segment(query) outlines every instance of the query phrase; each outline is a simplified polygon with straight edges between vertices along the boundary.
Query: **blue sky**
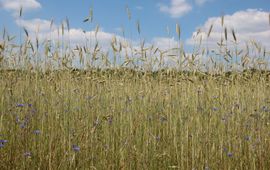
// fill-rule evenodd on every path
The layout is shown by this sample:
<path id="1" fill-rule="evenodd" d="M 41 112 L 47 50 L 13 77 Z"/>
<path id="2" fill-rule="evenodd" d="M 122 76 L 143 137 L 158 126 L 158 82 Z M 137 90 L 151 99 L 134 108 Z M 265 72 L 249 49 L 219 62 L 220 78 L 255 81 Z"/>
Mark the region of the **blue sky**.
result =
<path id="1" fill-rule="evenodd" d="M 270 4 L 269 0 L 146 0 L 90 0 L 86 1 L 72 0 L 0 0 L 0 27 L 2 31 L 5 26 L 11 34 L 18 35 L 20 26 L 28 29 L 30 33 L 35 31 L 34 27 L 39 25 L 45 28 L 39 32 L 45 36 L 49 22 L 53 17 L 56 28 L 67 17 L 69 18 L 70 26 L 73 31 L 75 41 L 78 42 L 78 31 L 85 30 L 91 32 L 98 23 L 104 35 L 103 37 L 105 41 L 109 39 L 110 35 L 117 35 L 121 38 L 120 28 L 123 27 L 127 37 L 133 41 L 138 41 L 139 37 L 136 30 L 136 23 L 139 19 L 141 27 L 141 36 L 146 42 L 159 44 L 159 46 L 166 46 L 170 40 L 173 45 L 177 38 L 175 31 L 175 24 L 179 23 L 181 27 L 181 39 L 186 46 L 192 46 L 193 42 L 191 39 L 193 34 L 199 28 L 206 32 L 208 28 L 211 24 L 215 24 L 213 31 L 213 41 L 215 41 L 221 31 L 218 25 L 220 16 L 225 14 L 225 23 L 227 22 L 229 26 L 235 28 L 240 37 L 244 41 L 250 38 L 255 38 L 267 47 L 270 46 L 269 40 L 270 38 L 270 25 L 268 22 L 268 17 L 270 9 Z M 90 8 L 93 8 L 94 20 L 92 24 L 82 22 L 88 14 Z M 19 6 L 22 5 L 24 9 L 22 21 L 18 21 Z M 131 12 L 131 21 L 128 20 L 126 9 L 127 5 Z M 166 30 L 167 26 L 170 31 L 169 36 Z"/>

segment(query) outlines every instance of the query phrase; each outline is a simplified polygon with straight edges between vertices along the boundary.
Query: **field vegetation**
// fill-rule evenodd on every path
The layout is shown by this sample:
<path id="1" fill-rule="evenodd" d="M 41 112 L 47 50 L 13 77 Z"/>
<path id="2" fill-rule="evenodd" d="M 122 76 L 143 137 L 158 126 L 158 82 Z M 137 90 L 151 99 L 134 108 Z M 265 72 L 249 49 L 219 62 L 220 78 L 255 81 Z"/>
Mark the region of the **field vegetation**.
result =
<path id="1" fill-rule="evenodd" d="M 0 169 L 199 169 L 270 169 L 270 92 L 269 51 L 255 41 L 250 42 L 245 46 L 238 45 L 237 34 L 232 30 L 228 30 L 224 27 L 221 40 L 213 50 L 208 47 L 198 43 L 191 53 L 186 53 L 181 42 L 181 27 L 176 23 L 176 32 L 179 38 L 179 43 L 177 48 L 162 50 L 152 45 L 146 46 L 142 39 L 139 48 L 130 46 L 127 39 L 123 41 L 119 41 L 114 37 L 109 51 L 102 51 L 98 43 L 93 45 L 73 46 L 60 38 L 57 42 L 30 37 L 28 31 L 22 29 L 21 41 L 10 35 L 4 29 L 0 47 Z M 59 28 L 59 36 L 69 33 L 69 23 L 66 19 Z M 92 12 L 84 21 L 91 24 Z M 207 33 L 207 37 L 211 36 L 212 26 Z M 138 34 L 141 26 L 137 22 Z M 234 46 L 227 45 L 230 40 Z M 222 26 L 224 18 L 220 17 Z M 96 31 L 98 35 L 98 26 Z"/>

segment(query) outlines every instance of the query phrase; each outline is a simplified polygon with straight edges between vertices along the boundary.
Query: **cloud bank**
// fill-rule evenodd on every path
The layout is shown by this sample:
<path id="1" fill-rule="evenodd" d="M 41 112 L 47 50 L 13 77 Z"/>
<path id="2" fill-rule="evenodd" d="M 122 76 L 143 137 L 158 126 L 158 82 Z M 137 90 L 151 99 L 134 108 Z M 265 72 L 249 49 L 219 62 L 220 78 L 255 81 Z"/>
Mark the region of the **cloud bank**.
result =
<path id="1" fill-rule="evenodd" d="M 248 10 L 238 11 L 230 15 L 224 15 L 224 25 L 222 28 L 221 21 L 221 17 L 213 17 L 209 18 L 203 25 L 196 29 L 200 29 L 201 33 L 197 35 L 197 31 L 193 31 L 193 36 L 188 39 L 186 43 L 190 45 L 193 45 L 201 39 L 202 39 L 202 43 L 207 44 L 211 46 L 215 46 L 218 41 L 219 43 L 221 38 L 225 41 L 225 35 L 224 31 L 226 27 L 228 33 L 227 36 L 229 43 L 234 41 L 233 36 L 231 30 L 234 29 L 236 33 L 237 42 L 240 44 L 244 44 L 246 42 L 251 40 L 255 40 L 260 43 L 267 48 L 270 49 L 270 26 L 268 20 L 269 13 L 258 9 L 246 9 Z M 213 28 L 209 38 L 207 38 L 208 32 L 213 23 Z"/>
<path id="2" fill-rule="evenodd" d="M 0 0 L 0 6 L 4 9 L 8 11 L 12 12 L 13 15 L 17 13 L 19 14 L 20 7 L 21 8 L 23 8 L 23 11 L 29 11 L 41 8 L 42 7 L 40 3 L 36 0 Z"/>

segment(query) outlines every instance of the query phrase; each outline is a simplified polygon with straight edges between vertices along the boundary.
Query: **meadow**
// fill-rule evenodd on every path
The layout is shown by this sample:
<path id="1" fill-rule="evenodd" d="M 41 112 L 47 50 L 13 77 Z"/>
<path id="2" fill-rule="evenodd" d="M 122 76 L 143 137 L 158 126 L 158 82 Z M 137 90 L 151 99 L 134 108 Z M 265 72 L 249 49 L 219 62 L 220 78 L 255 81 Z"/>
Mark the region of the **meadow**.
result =
<path id="1" fill-rule="evenodd" d="M 0 50 L 0 169 L 195 169 L 251 169 L 270 169 L 270 73 L 268 69 L 268 60 L 270 53 L 253 41 L 249 47 L 237 48 L 237 37 L 233 29 L 229 34 L 224 28 L 223 37 L 219 45 L 219 54 L 209 60 L 199 62 L 197 58 L 211 55 L 210 50 L 199 44 L 190 55 L 185 53 L 180 40 L 180 27 L 177 23 L 176 32 L 179 36 L 179 48 L 171 49 L 173 53 L 165 52 L 153 46 L 145 47 L 142 41 L 139 49 L 129 47 L 113 38 L 111 45 L 111 53 L 102 52 L 97 45 L 90 47 L 86 45 L 72 48 L 69 44 L 59 40 L 60 44 L 47 40 L 40 42 L 37 38 L 33 41 L 26 30 L 22 30 L 22 41 L 16 44 L 13 37 L 4 30 Z M 176 57 L 175 65 L 167 66 L 165 57 Z M 229 48 L 226 43 L 230 34 L 235 46 Z M 63 23 L 59 29 L 68 32 L 68 23 L 65 30 Z M 71 63 L 78 58 L 77 68 Z M 252 53 L 246 52 L 250 49 L 254 49 Z M 90 16 L 85 22 L 92 21 Z M 207 34 L 210 38 L 211 27 Z M 139 33 L 141 27 L 137 24 Z M 127 52 L 122 56 L 123 50 Z"/>

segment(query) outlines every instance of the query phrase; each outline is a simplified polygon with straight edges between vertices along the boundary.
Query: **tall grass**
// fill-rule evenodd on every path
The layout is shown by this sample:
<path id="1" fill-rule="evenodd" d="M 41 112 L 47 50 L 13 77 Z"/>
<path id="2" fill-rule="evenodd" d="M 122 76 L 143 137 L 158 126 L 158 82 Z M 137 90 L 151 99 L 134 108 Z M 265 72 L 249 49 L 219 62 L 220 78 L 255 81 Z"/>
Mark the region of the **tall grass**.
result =
<path id="1" fill-rule="evenodd" d="M 184 50 L 180 37 L 180 27 L 177 23 L 176 30 L 179 39 L 177 48 L 162 50 L 155 46 L 145 47 L 142 38 L 139 49 L 129 45 L 128 40 L 123 41 L 113 38 L 110 51 L 101 51 L 97 42 L 94 46 L 88 44 L 72 48 L 70 44 L 59 38 L 58 43 L 47 40 L 41 43 L 38 39 L 34 42 L 25 29 L 24 43 L 20 46 L 16 45 L 14 38 L 4 31 L 0 46 L 0 164 L 0 169 L 270 169 L 270 151 L 270 94 L 269 83 L 270 73 L 267 69 L 269 53 L 257 43 L 253 42 L 243 49 L 234 46 L 232 51 L 227 45 L 228 31 L 224 28 L 225 45 L 222 39 L 218 50 L 217 61 L 208 48 L 199 43 L 194 46 L 193 54 L 187 54 Z M 67 18 L 61 25 L 62 37 L 65 33 L 65 25 L 69 28 L 69 22 Z M 163 62 L 166 57 L 176 62 L 167 67 Z M 93 11 L 91 10 L 84 22 L 92 21 Z M 249 56 L 249 48 L 256 48 L 255 56 Z M 232 29 L 231 33 L 237 46 L 237 40 L 236 33 Z M 211 37 L 212 25 L 206 36 Z M 137 21 L 138 34 L 142 31 Z M 209 56 L 210 60 L 203 59 L 205 55 Z M 18 57 L 22 56 L 23 60 L 18 61 Z M 127 7 L 129 19 L 131 14 Z M 79 59 L 79 64 L 73 62 Z M 116 59 L 123 56 L 123 60 Z M 99 30 L 97 25 L 96 34 Z"/>

